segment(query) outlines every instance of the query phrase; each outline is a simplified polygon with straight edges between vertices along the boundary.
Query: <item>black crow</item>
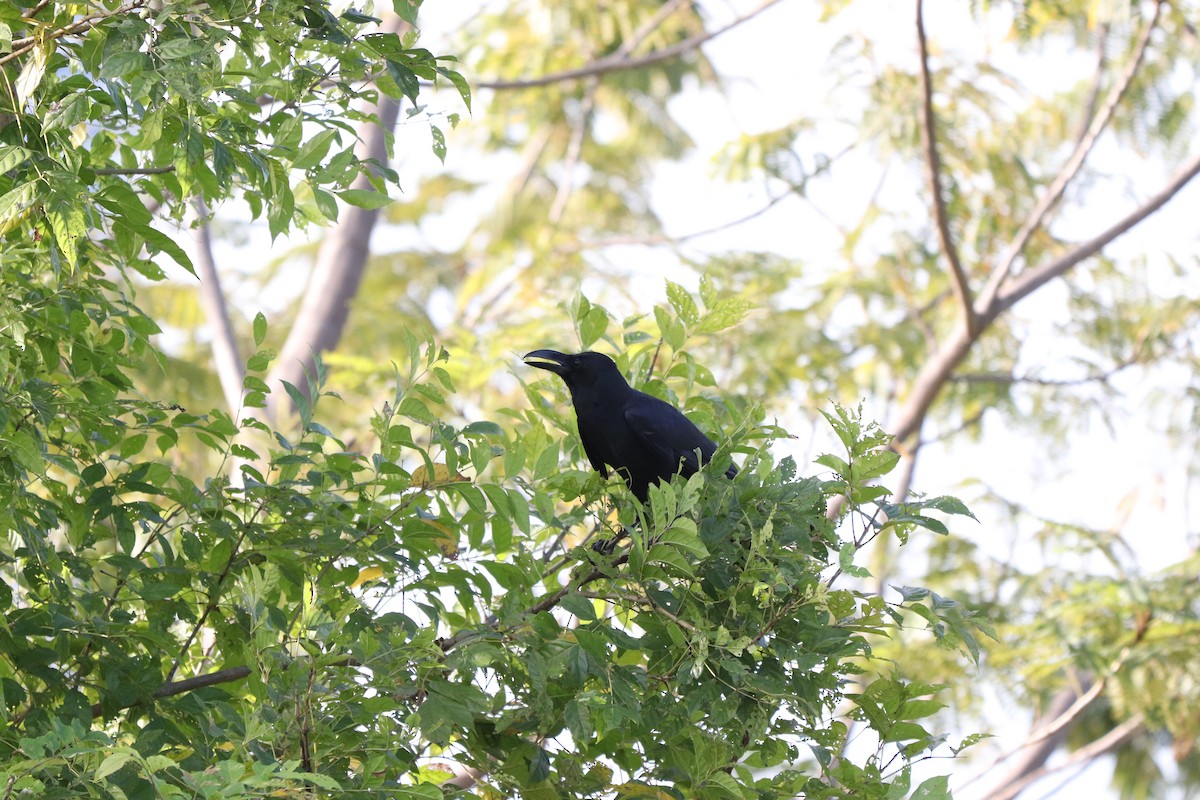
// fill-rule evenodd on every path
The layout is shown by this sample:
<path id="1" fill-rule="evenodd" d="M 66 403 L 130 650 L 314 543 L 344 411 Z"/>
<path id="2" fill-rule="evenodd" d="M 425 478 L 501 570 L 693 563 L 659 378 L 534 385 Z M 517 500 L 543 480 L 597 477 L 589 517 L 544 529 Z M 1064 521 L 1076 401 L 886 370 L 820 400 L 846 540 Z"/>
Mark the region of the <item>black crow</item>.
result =
<path id="1" fill-rule="evenodd" d="M 650 483 L 667 480 L 677 472 L 688 478 L 699 469 L 696 451 L 700 453 L 701 463 L 708 462 L 717 449 L 715 444 L 678 410 L 668 403 L 630 387 L 611 358 L 596 352 L 570 354 L 544 349 L 530 352 L 523 357 L 528 365 L 547 370 L 561 376 L 570 391 L 583 447 L 594 469 L 607 479 L 610 466 L 623 478 L 631 491 L 642 503 L 646 502 Z M 731 479 L 737 474 L 737 468 L 731 464 L 725 474 Z"/>

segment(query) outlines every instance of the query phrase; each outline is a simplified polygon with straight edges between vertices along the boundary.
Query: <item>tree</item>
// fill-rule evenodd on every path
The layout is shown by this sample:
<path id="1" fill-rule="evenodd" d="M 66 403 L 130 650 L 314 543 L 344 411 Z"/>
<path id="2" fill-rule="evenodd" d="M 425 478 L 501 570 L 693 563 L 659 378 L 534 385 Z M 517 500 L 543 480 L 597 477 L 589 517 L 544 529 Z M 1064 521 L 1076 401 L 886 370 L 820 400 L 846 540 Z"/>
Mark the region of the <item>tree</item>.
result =
<path id="1" fill-rule="evenodd" d="M 706 364 L 730 393 L 771 399 L 771 412 L 802 408 L 814 419 L 832 396 L 850 404 L 868 396 L 906 457 L 896 488 L 949 492 L 938 462 L 975 457 L 955 473 L 989 484 L 1013 469 L 990 465 L 1005 439 L 991 428 L 1015 431 L 1037 443 L 1015 471 L 1030 472 L 1044 461 L 1075 470 L 1082 435 L 1132 416 L 1194 475 L 1196 331 L 1192 244 L 1173 240 L 1165 215 L 1186 231 L 1194 175 L 1196 8 L 1191 4 L 1027 3 L 956 6 L 825 4 L 790 29 L 832 32 L 807 49 L 832 53 L 819 74 L 801 76 L 831 94 L 785 124 L 736 137 L 713 157 L 726 178 L 762 186 L 762 208 L 712 226 L 741 231 L 755 223 L 837 240 L 832 249 L 700 247 L 715 231 L 691 224 L 682 235 L 665 233 L 648 184 L 657 165 L 688 153 L 688 132 L 669 105 L 688 86 L 711 87 L 744 63 L 760 78 L 770 47 L 735 55 L 720 69 L 702 53 L 677 47 L 708 36 L 695 6 L 628 2 L 598 14 L 593 4 L 553 3 L 541 15 L 497 7 L 470 20 L 461 50 L 495 93 L 453 145 L 508 157 L 509 190 L 497 200 L 485 166 L 451 177 L 440 171 L 389 215 L 397 231 L 411 233 L 403 250 L 379 254 L 351 327 L 357 353 L 386 357 L 393 334 L 380 322 L 395 310 L 385 286 L 404 285 L 411 293 L 398 324 L 433 329 L 456 355 L 451 375 L 484 408 L 493 364 L 514 341 L 596 343 L 593 305 L 561 300 L 582 287 L 622 318 L 648 313 L 632 261 L 677 264 L 674 280 L 697 287 L 700 278 L 767 310 L 713 340 L 679 350 L 684 336 L 665 319 L 659 327 L 667 369 L 707 377 Z M 1021 789 L 1030 778 L 1115 754 L 1115 787 L 1131 795 L 1170 780 L 1157 761 L 1172 760 L 1183 785 L 1194 786 L 1194 723 L 1178 710 L 1192 707 L 1196 605 L 1192 547 L 1161 573 L 1146 572 L 1125 541 L 1153 537 L 1095 520 L 1092 497 L 1037 506 L 1032 498 L 979 492 L 989 520 L 978 537 L 942 539 L 921 558 L 898 557 L 885 536 L 870 561 L 876 585 L 913 580 L 960 599 L 998 624 L 1005 644 L 989 653 L 987 684 L 1038 722 L 1025 739 L 997 742 L 994 756 L 1028 754 L 1009 776 L 994 767 L 968 789 L 995 782 L 997 797 Z M 955 688 L 958 708 L 971 708 L 980 679 L 917 641 L 903 640 L 904 657 Z M 457 202 L 483 194 L 489 211 L 450 247 L 429 247 L 419 230 Z M 344 354 L 330 358 L 341 384 L 381 385 L 380 371 Z M 1010 518 L 1014 551 L 1041 543 L 1048 556 L 1021 564 L 991 542 Z M 719 209 L 746 184 L 736 183 L 704 197 Z M 759 32 L 797 4 L 770 4 Z M 1003 723 L 978 705 L 973 731 Z M 1048 759 L 1064 744 L 1075 753 L 1048 767 Z M 1133 478 L 1117 491 L 1131 497 L 1140 489 Z M 783 106 L 792 93 L 757 100 Z"/>
<path id="2" fill-rule="evenodd" d="M 304 384 L 268 382 L 270 322 L 256 314 L 245 368 L 225 357 L 212 410 L 145 377 L 180 364 L 152 339 L 162 330 L 135 302 L 163 277 L 162 255 L 210 281 L 208 305 L 231 329 L 208 251 L 206 215 L 226 201 L 242 202 L 272 235 L 382 206 L 387 182 L 395 182 L 378 146 L 400 97 L 415 103 L 424 80 L 445 79 L 466 101 L 466 82 L 410 32 L 361 10 L 310 3 L 2 7 L 0 45 L 8 90 L 0 129 L 0 772 L 5 796 L 235 797 L 363 793 L 387 797 L 440 797 L 456 787 L 494 795 L 759 797 L 763 793 L 897 798 L 909 791 L 911 765 L 945 743 L 920 723 L 942 706 L 928 682 L 905 682 L 875 662 L 871 645 L 911 619 L 945 644 L 979 653 L 972 616 L 958 602 L 907 588 L 899 600 L 844 585 L 860 548 L 884 531 L 946 530 L 939 517 L 970 513 L 949 496 L 890 505 L 877 482 L 897 464 L 886 435 L 855 412 L 832 407 L 827 416 L 840 452 L 823 458 L 826 476 L 802 477 L 757 406 L 700 394 L 712 377 L 688 348 L 736 325 L 746 304 L 701 282 L 698 299 L 677 285 L 652 317 L 616 324 L 604 308 L 577 297 L 577 337 L 624 345 L 621 366 L 647 390 L 680 401 L 710 429 L 726 431 L 712 474 L 741 454 L 737 482 L 705 473 L 654 490 L 645 509 L 603 483 L 565 435 L 562 393 L 549 402 L 535 385 L 508 411 L 457 415 L 458 393 L 439 343 L 409 333 L 388 401 L 369 416 L 371 437 L 354 446 L 322 414 L 327 368 L 317 357 Z M 854 713 L 875 736 L 861 755 L 845 751 L 849 727 L 831 718 L 851 692 L 849 677 L 879 667 L 853 686 Z M 619 525 L 635 529 L 630 546 L 612 558 L 585 547 L 584 535 Z M 197 214 L 198 264 L 155 221 Z M 282 390 L 297 409 L 296 425 L 271 427 L 255 410 Z M 830 497 L 848 502 L 839 526 L 825 514 Z M 429 755 L 462 768 L 450 781 Z M 227 352 L 238 346 L 236 330 L 216 339 Z M 923 786 L 930 797 L 945 790 L 942 777 Z M 416 6 L 394 9 L 411 26 Z"/>

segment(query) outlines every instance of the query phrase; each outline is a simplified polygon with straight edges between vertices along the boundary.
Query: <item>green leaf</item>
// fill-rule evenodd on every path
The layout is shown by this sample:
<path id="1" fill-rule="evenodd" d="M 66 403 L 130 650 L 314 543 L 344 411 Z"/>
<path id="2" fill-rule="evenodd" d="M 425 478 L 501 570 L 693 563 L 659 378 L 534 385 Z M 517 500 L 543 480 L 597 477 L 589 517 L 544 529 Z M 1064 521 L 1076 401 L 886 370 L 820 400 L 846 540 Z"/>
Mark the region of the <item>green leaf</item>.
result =
<path id="1" fill-rule="evenodd" d="M 480 434 L 488 436 L 503 436 L 504 432 L 502 428 L 496 423 L 489 421 L 477 421 L 469 424 L 463 428 L 463 434 Z"/>
<path id="2" fill-rule="evenodd" d="M 951 514 L 968 516 L 978 521 L 976 517 L 962 501 L 957 498 L 949 496 L 940 496 L 934 498 L 926 499 L 919 502 L 922 507 L 932 508 L 943 512 Z"/>
<path id="3" fill-rule="evenodd" d="M 931 716 L 946 707 L 945 704 L 933 700 L 915 699 L 904 703 L 899 712 L 899 719 L 908 720 L 918 719 Z"/>
<path id="4" fill-rule="evenodd" d="M 558 638 L 561 632 L 561 628 L 550 613 L 543 611 L 535 615 L 531 621 L 531 626 L 536 634 L 544 640 L 552 640 Z"/>
<path id="5" fill-rule="evenodd" d="M 853 460 L 851 464 L 851 479 L 856 482 L 863 482 L 880 477 L 891 472 L 899 461 L 900 457 L 899 453 L 889 450 L 883 450 L 866 453 Z"/>
<path id="6" fill-rule="evenodd" d="M 891 587 L 900 593 L 903 602 L 908 603 L 922 600 L 926 598 L 930 595 L 930 591 L 922 587 L 915 587 L 890 585 Z"/>
<path id="7" fill-rule="evenodd" d="M 311 401 L 307 395 L 299 390 L 296 386 L 286 381 L 280 381 L 299 414 L 302 426 L 306 426 L 311 422 L 312 416 L 312 406 Z"/>
<path id="8" fill-rule="evenodd" d="M 129 751 L 119 751 L 111 754 L 104 758 L 94 773 L 94 778 L 98 781 L 103 779 L 116 772 L 126 765 L 133 757 L 133 753 Z"/>
<path id="9" fill-rule="evenodd" d="M 268 329 L 268 323 L 266 317 L 262 312 L 258 312 L 253 321 L 253 337 L 256 347 L 260 347 L 266 337 Z"/>
<path id="10" fill-rule="evenodd" d="M 379 23 L 383 20 L 369 15 L 356 9 L 350 8 L 345 11 L 341 14 L 341 18 L 356 24 Z"/>
<path id="11" fill-rule="evenodd" d="M 78 93 L 76 94 L 69 94 L 47 112 L 43 122 L 43 131 L 47 132 L 57 129 L 71 128 L 78 124 L 87 120 L 92 103 L 86 94 Z"/>
<path id="12" fill-rule="evenodd" d="M 332 145 L 339 135 L 337 130 L 325 130 L 316 134 L 305 142 L 292 162 L 292 168 L 306 170 L 318 166 L 325 157 Z"/>
<path id="13" fill-rule="evenodd" d="M 144 433 L 138 433 L 127 437 L 122 441 L 120 449 L 120 454 L 122 458 L 127 459 L 140 453 L 144 448 L 148 440 L 148 434 Z"/>
<path id="14" fill-rule="evenodd" d="M 337 192 L 338 197 L 351 205 L 371 210 L 378 209 L 390 204 L 394 201 L 385 194 L 367 190 L 348 189 Z"/>
<path id="15" fill-rule="evenodd" d="M 589 349 L 604 336 L 610 321 L 607 311 L 601 307 L 592 306 L 580 322 L 580 336 L 583 349 Z"/>
<path id="16" fill-rule="evenodd" d="M 417 25 L 417 14 L 423 0 L 392 0 L 392 6 L 394 11 L 399 17 L 410 25 L 416 27 Z"/>
<path id="17" fill-rule="evenodd" d="M 858 566 L 853 563 L 853 559 L 857 552 L 857 547 L 853 541 L 845 541 L 839 549 L 839 568 L 845 573 L 853 577 L 865 578 L 870 576 L 870 572 L 865 568 Z"/>
<path id="18" fill-rule="evenodd" d="M 666 285 L 666 292 L 670 303 L 680 320 L 689 328 L 694 327 L 700 318 L 698 307 L 688 291 L 679 284 L 667 280 Z"/>
<path id="19" fill-rule="evenodd" d="M 314 201 L 318 209 L 326 219 L 336 222 L 339 215 L 339 208 L 333 195 L 326 191 L 311 186 Z"/>
<path id="20" fill-rule="evenodd" d="M 48 220 L 56 242 L 68 263 L 73 269 L 78 261 L 78 241 L 87 235 L 86 217 L 79 198 L 55 195 L 46 210 Z"/>
<path id="21" fill-rule="evenodd" d="M 548 779 L 550 774 L 550 760 L 549 753 L 541 747 L 537 747 L 532 758 L 531 757 L 528 779 L 528 783 L 539 783 Z M 556 792 L 553 796 L 557 796 Z"/>
<path id="22" fill-rule="evenodd" d="M 396 84 L 400 91 L 415 104 L 420 90 L 419 78 L 411 68 L 392 59 L 385 59 L 385 64 L 388 74 Z"/>
<path id="23" fill-rule="evenodd" d="M 195 271 L 190 259 L 174 240 L 148 225 L 133 225 L 132 227 L 143 237 L 148 248 L 153 252 L 164 252 L 195 277 Z"/>
<path id="24" fill-rule="evenodd" d="M 14 170 L 30 158 L 30 151 L 22 147 L 11 145 L 0 145 L 0 176 Z"/>
<path id="25" fill-rule="evenodd" d="M 254 353 L 247 361 L 247 370 L 251 372 L 264 372 L 277 355 L 275 349 L 265 348 Z"/>
<path id="26" fill-rule="evenodd" d="M 0 234 L 6 233 L 13 226 L 21 220 L 23 213 L 35 203 L 38 183 L 34 182 L 27 182 L 19 185 L 0 197 Z"/>
<path id="27" fill-rule="evenodd" d="M 952 800 L 948 782 L 948 776 L 935 776 L 922 782 L 911 796 L 911 800 Z"/>
<path id="28" fill-rule="evenodd" d="M 437 73 L 449 79 L 458 91 L 466 106 L 469 112 L 471 108 L 472 93 L 468 82 L 459 72 L 440 66 L 435 67 Z"/>
<path id="29" fill-rule="evenodd" d="M 136 225 L 146 225 L 151 221 L 152 216 L 141 199 L 124 182 L 115 182 L 104 187 L 94 197 L 95 202 L 129 223 Z"/>
<path id="30" fill-rule="evenodd" d="M 562 608 L 583 621 L 593 621 L 597 619 L 595 609 L 591 600 L 572 593 L 564 596 L 561 600 L 559 604 Z"/>
<path id="31" fill-rule="evenodd" d="M 431 124 L 430 127 L 432 139 L 432 149 L 434 153 L 444 165 L 447 150 L 444 133 L 436 126 Z"/>

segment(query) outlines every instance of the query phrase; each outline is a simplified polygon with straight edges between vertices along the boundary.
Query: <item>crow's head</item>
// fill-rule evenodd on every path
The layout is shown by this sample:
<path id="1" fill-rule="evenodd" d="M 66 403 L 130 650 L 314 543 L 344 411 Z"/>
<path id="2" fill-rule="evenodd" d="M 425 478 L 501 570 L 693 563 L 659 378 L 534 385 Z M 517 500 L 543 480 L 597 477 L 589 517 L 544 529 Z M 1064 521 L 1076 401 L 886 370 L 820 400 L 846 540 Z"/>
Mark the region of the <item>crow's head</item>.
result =
<path id="1" fill-rule="evenodd" d="M 591 351 L 574 354 L 566 354 L 553 350 L 543 349 L 533 351 L 524 355 L 524 362 L 531 366 L 552 372 L 560 376 L 571 390 L 591 386 L 599 381 L 606 382 L 617 380 L 624 385 L 625 381 L 612 359 L 603 354 Z"/>

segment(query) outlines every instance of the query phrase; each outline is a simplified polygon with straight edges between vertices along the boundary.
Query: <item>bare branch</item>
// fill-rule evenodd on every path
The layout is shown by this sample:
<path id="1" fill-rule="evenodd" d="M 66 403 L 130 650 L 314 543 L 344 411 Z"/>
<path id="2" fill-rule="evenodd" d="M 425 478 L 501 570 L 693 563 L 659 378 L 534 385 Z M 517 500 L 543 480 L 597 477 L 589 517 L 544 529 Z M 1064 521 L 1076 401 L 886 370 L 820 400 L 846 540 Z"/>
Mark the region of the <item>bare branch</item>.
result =
<path id="1" fill-rule="evenodd" d="M 1040 228 L 1051 210 L 1058 202 L 1070 181 L 1078 174 L 1098 138 L 1108 126 L 1118 105 L 1130 86 L 1144 58 L 1151 35 L 1157 24 L 1165 0 L 1156 0 L 1152 17 L 1146 24 L 1132 57 L 1119 79 L 1110 90 L 1104 102 L 1077 143 L 1075 149 L 1017 233 L 999 263 L 993 271 L 979 299 L 978 313 L 985 315 L 997 299 L 1001 287 L 1009 276 L 1015 262 L 1022 254 L 1034 232 Z"/>
<path id="2" fill-rule="evenodd" d="M 1073 752 L 1066 760 L 1051 767 L 1044 766 L 1025 775 L 1019 779 L 986 795 L 984 800 L 1012 800 L 1026 788 L 1041 778 L 1076 766 L 1083 765 L 1121 746 L 1139 732 L 1144 724 L 1144 716 L 1139 712 L 1091 743 Z"/>
<path id="3" fill-rule="evenodd" d="M 1078 143 L 1082 141 L 1090 129 L 1096 115 L 1105 71 L 1108 64 L 1107 51 L 1106 49 L 1111 28 L 1107 22 L 1100 22 L 1097 27 L 1096 54 L 1096 65 L 1089 88 L 1083 114 L 1080 118 L 1080 127 L 1076 138 Z"/>
<path id="4" fill-rule="evenodd" d="M 156 700 L 179 695 L 216 685 L 242 680 L 251 674 L 251 668 L 244 666 L 237 666 L 176 681 L 168 681 L 151 693 L 150 697 Z M 358 667 L 364 665 L 357 658 L 347 657 L 325 664 L 330 667 Z M 102 704 L 97 703 L 92 706 L 93 716 L 99 718 L 103 712 Z M 141 700 L 134 700 L 120 707 L 121 709 L 133 707 L 140 704 Z"/>
<path id="5" fill-rule="evenodd" d="M 1144 640 L 1153 618 L 1149 612 L 1139 615 L 1138 624 L 1131 642 L 1125 646 L 1104 675 L 1093 682 L 1091 676 L 1084 676 L 1078 685 L 1059 692 L 1048 715 L 1049 722 L 1037 725 L 1021 743 L 1009 750 L 997 755 L 957 788 L 961 790 L 988 774 L 995 766 L 1023 751 L 1028 751 L 1021 761 L 1015 764 L 992 792 L 1000 792 L 1006 787 L 1018 787 L 1018 792 L 1032 781 L 1028 776 L 1049 774 L 1044 767 L 1046 760 L 1065 740 L 1066 732 L 1079 718 L 1084 711 L 1102 695 L 1110 680 L 1120 672 L 1138 644 Z"/>
<path id="6" fill-rule="evenodd" d="M 221 670 L 177 681 L 168 681 L 153 692 L 151 698 L 160 699 L 177 695 L 218 684 L 232 682 L 246 678 L 250 675 L 250 668 L 243 666 Z M 103 704 L 97 703 L 92 706 L 93 717 L 100 718 L 104 714 Z M 128 708 L 137 705 L 139 701 L 133 701 L 121 707 Z"/>
<path id="7" fill-rule="evenodd" d="M 23 15 L 26 19 L 33 19 L 53 1 L 51 0 L 39 0 L 36 6 L 35 6 Z"/>
<path id="8" fill-rule="evenodd" d="M 175 171 L 175 165 L 166 165 L 168 166 L 152 167 L 122 168 L 99 168 L 93 170 L 94 174 L 103 176 L 110 175 L 154 175 L 170 173 Z"/>
<path id="9" fill-rule="evenodd" d="M 751 11 L 714 30 L 698 34 L 674 45 L 640 57 L 632 58 L 619 53 L 599 59 L 581 67 L 531 78 L 509 80 L 497 79 L 472 81 L 477 89 L 509 90 L 533 88 L 599 76 L 613 72 L 641 68 L 670 60 L 694 50 L 716 37 L 755 17 L 782 0 L 765 0 L 760 5 Z"/>
<path id="10" fill-rule="evenodd" d="M 1002 372 L 958 374 L 951 378 L 951 382 L 968 383 L 1030 384 L 1039 386 L 1060 387 L 1081 385 L 1091 383 L 1105 383 L 1118 373 L 1139 362 L 1135 358 L 1127 358 L 1105 371 L 1069 379 L 1058 379 L 1040 378 L 1032 375 L 1020 376 Z"/>
<path id="11" fill-rule="evenodd" d="M 581 101 L 577 119 L 561 167 L 561 175 L 554 199 L 548 214 L 548 220 L 552 229 L 558 227 L 573 189 L 573 178 L 579 163 L 596 104 L 596 93 L 599 86 L 599 78 L 589 79 L 587 88 Z"/>
<path id="12" fill-rule="evenodd" d="M 581 102 L 578 117 L 563 160 L 562 174 L 548 217 L 553 227 L 561 220 L 573 189 L 572 178 L 579 163 L 596 104 L 596 94 L 600 84 L 599 75 L 588 78 L 588 84 Z M 624 41 L 619 49 L 609 58 L 618 59 L 626 58 L 637 48 L 668 18 L 684 4 L 684 0 L 669 0 L 648 20 Z"/>
<path id="13" fill-rule="evenodd" d="M 952 282 L 961 305 L 968 334 L 973 333 L 978 326 L 969 283 L 950 230 L 947 206 L 942 187 L 943 170 L 937 145 L 936 127 L 937 123 L 933 107 L 933 89 L 929 63 L 928 45 L 923 20 L 923 0 L 916 0 L 916 22 L 920 59 L 920 68 L 922 95 L 922 117 L 921 132 L 925 155 L 926 177 L 933 204 L 933 214 L 940 245 L 950 268 Z"/>
<path id="14" fill-rule="evenodd" d="M 670 0 L 662 5 L 654 15 L 628 37 L 614 55 L 622 57 L 628 56 L 635 50 L 676 11 L 685 5 L 689 4 L 690 0 Z"/>
<path id="15" fill-rule="evenodd" d="M 228 410 L 232 419 L 236 419 L 242 404 L 242 389 L 244 373 L 226 302 L 212 250 L 207 208 L 201 199 L 195 198 L 192 204 L 198 219 L 192 232 L 196 248 L 196 265 L 199 282 L 200 300 L 211 330 L 213 358 Z"/>
<path id="16" fill-rule="evenodd" d="M 614 557 L 603 567 L 595 566 L 589 573 L 571 581 L 566 585 L 544 596 L 526 610 L 523 616 L 527 618 L 551 609 L 558 605 L 565 596 L 593 582 L 612 575 L 615 569 L 628 561 L 630 553 L 624 552 Z M 464 629 L 449 637 L 438 641 L 438 645 L 444 654 L 448 654 L 464 642 L 481 634 L 480 631 Z M 484 626 L 492 632 L 499 627 L 499 618 L 492 617 Z"/>
<path id="17" fill-rule="evenodd" d="M 945 340 L 941 348 L 928 359 L 914 381 L 898 417 L 892 424 L 891 431 L 898 441 L 903 442 L 917 430 L 940 391 L 966 356 L 979 334 L 1004 312 L 1046 283 L 1063 274 L 1133 228 L 1165 205 L 1200 172 L 1200 152 L 1189 160 L 1161 190 L 1136 209 L 1090 240 L 1079 244 L 1059 258 L 1037 269 L 1028 271 L 1014 279 L 1009 289 L 998 297 L 980 317 L 981 326 L 973 332 L 962 325 L 956 327 Z"/>
<path id="18" fill-rule="evenodd" d="M 1161 190 L 1136 209 L 1090 240 L 1081 243 L 1059 258 L 1032 271 L 1025 272 L 1013 279 L 1009 289 L 997 296 L 986 316 L 991 319 L 1046 283 L 1064 273 L 1080 262 L 1096 254 L 1108 244 L 1139 224 L 1166 204 L 1200 172 L 1200 153 L 1197 153 L 1181 168 Z"/>

